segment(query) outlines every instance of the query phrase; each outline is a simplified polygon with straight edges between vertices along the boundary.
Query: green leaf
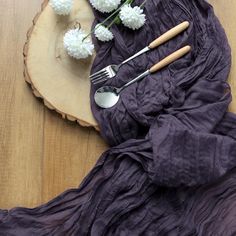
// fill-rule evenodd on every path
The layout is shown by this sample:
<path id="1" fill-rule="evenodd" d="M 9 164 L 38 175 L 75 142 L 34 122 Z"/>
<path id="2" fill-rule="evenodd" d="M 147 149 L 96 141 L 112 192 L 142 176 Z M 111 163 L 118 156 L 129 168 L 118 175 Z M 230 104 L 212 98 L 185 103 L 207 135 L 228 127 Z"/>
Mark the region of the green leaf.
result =
<path id="1" fill-rule="evenodd" d="M 114 23 L 118 25 L 121 24 L 121 20 L 119 16 L 117 16 L 114 21 Z"/>
<path id="2" fill-rule="evenodd" d="M 133 3 L 134 0 L 127 0 L 127 4 L 129 4 Z"/>

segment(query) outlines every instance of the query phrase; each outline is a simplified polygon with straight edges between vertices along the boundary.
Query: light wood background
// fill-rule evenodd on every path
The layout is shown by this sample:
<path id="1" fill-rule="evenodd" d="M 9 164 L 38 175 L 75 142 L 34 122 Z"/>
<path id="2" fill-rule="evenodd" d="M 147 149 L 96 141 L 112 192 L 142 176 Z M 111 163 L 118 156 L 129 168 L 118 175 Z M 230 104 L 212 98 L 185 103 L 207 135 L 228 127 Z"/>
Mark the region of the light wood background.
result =
<path id="1" fill-rule="evenodd" d="M 75 123 L 65 121 L 57 114 L 44 107 L 43 103 L 32 95 L 32 91 L 27 85 L 24 80 L 23 73 L 23 59 L 22 55 L 23 45 L 26 39 L 26 33 L 35 14 L 40 10 L 41 0 L 1 0 L 0 9 L 0 52 L 1 56 L 0 65 L 0 208 L 10 208 L 16 206 L 22 206 L 33 207 L 49 200 L 60 193 L 69 188 L 77 187 L 83 178 L 94 165 L 97 159 L 106 147 L 104 143 L 97 132 L 92 129 L 84 128 Z"/>
<path id="2" fill-rule="evenodd" d="M 1 57 L 0 64 L 0 208 L 10 208 L 18 206 L 34 207 L 51 199 L 65 190 L 69 188 L 77 187 L 83 178 L 94 165 L 97 159 L 103 151 L 107 148 L 97 132 L 92 129 L 83 128 L 74 123 L 67 122 L 54 112 L 49 111 L 42 103 L 33 96 L 31 90 L 24 81 L 23 74 L 23 58 L 22 54 L 23 46 L 26 38 L 25 34 L 31 25 L 31 21 L 40 8 L 41 0 L 1 0 L 0 9 L 0 53 Z M 226 30 L 233 50 L 236 54 L 236 18 L 235 14 L 236 8 L 236 0 L 211 0 Z M 236 67 L 233 59 L 232 72 L 230 78 L 230 82 L 234 91 L 236 90 L 236 83 L 232 75 L 236 75 Z M 235 98 L 230 109 L 236 111 L 235 104 Z M 236 92 L 232 93 L 236 99 Z"/>

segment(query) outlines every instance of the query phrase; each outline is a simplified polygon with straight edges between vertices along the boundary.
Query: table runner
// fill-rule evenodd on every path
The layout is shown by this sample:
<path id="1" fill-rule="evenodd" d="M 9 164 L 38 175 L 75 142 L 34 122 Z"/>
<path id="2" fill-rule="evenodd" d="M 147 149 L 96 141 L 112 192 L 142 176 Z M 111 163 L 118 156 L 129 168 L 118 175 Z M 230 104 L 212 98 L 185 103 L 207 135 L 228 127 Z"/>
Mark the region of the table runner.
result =
<path id="1" fill-rule="evenodd" d="M 156 62 L 182 46 L 191 45 L 192 52 L 156 74 L 147 77 L 123 91 L 119 103 L 111 109 L 99 109 L 92 100 L 91 106 L 93 113 L 101 128 L 101 134 L 112 147 L 99 158 L 96 165 L 77 189 L 70 189 L 44 205 L 32 209 L 19 207 L 8 210 L 0 210 L 0 235 L 90 235 L 94 236 L 109 235 L 122 236 L 139 235 L 150 236 L 154 235 L 205 236 L 225 236 L 236 235 L 236 116 L 227 111 L 231 100 L 231 93 L 227 80 L 231 64 L 231 53 L 225 33 L 214 13 L 213 8 L 204 0 L 147 0 L 144 10 L 147 16 L 145 27 L 135 33 L 119 25 L 113 27 L 114 40 L 108 43 L 101 43 L 95 40 L 97 54 L 92 69 L 92 73 L 111 63 L 118 63 L 139 50 L 165 31 L 187 19 L 191 24 L 188 30 L 169 42 L 152 51 L 137 58 L 123 67 L 116 78 L 105 83 L 120 86 Z M 94 12 L 96 17 L 95 24 L 103 18 L 99 13 Z M 91 92 L 92 97 L 97 87 L 92 87 Z M 134 4 L 141 4 L 141 0 L 136 0 Z"/>

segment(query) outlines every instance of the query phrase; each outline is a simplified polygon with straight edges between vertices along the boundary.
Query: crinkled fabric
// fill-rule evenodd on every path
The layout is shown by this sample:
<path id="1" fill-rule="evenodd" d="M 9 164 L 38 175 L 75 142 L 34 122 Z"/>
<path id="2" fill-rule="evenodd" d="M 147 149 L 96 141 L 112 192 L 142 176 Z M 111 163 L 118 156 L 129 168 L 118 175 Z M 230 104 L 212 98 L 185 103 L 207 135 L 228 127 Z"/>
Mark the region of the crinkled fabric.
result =
<path id="1" fill-rule="evenodd" d="M 24 208 L 16 208 L 9 210 L 0 210 L 0 235 L 34 236 L 32 235 L 122 236 L 236 236 L 236 115 L 227 112 L 231 99 L 231 93 L 227 80 L 231 64 L 231 53 L 225 33 L 212 8 L 205 0 L 147 0 L 144 10 L 147 17 L 146 26 L 135 32 L 121 26 L 112 27 L 115 37 L 113 41 L 106 43 L 100 43 L 95 40 L 97 53 L 92 70 L 94 72 L 112 63 L 119 63 L 147 45 L 155 38 L 179 23 L 186 20 L 190 21 L 190 27 L 174 39 L 124 65 L 115 79 L 107 81 L 107 85 L 120 86 L 172 52 L 186 45 L 191 45 L 192 52 L 155 74 L 149 76 L 122 91 L 121 98 L 117 105 L 109 109 L 101 109 L 93 102 L 93 95 L 97 87 L 91 89 L 91 105 L 93 113 L 101 128 L 101 134 L 112 147 L 100 157 L 96 165 L 77 189 L 70 189 L 44 205 L 32 209 Z M 95 11 L 96 20 L 95 24 L 104 18 Z M 134 4 L 139 5 L 142 0 L 136 0 Z"/>

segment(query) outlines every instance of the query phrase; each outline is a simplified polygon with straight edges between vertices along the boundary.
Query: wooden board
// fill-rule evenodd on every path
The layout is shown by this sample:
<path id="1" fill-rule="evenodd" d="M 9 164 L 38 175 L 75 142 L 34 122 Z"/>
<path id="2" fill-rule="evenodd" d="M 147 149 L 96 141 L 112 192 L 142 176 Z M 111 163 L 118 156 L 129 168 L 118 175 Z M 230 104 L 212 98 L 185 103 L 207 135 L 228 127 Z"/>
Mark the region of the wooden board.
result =
<path id="1" fill-rule="evenodd" d="M 78 0 L 74 2 L 73 10 L 69 16 L 60 16 L 56 15 L 46 0 L 42 5 L 41 12 L 37 14 L 33 21 L 33 25 L 28 32 L 27 37 L 27 41 L 24 48 L 25 76 L 26 81 L 31 84 L 35 96 L 43 99 L 44 104 L 49 108 L 56 111 L 62 115 L 62 117 L 72 121 L 76 121 L 83 126 L 92 126 L 98 130 L 98 126 L 91 112 L 90 105 L 90 100 L 89 96 L 90 90 L 89 74 L 93 59 L 93 56 L 83 60 L 75 60 L 68 56 L 63 47 L 63 37 L 66 31 L 74 26 L 78 21 L 85 31 L 89 33 L 94 17 L 87 0 Z"/>

